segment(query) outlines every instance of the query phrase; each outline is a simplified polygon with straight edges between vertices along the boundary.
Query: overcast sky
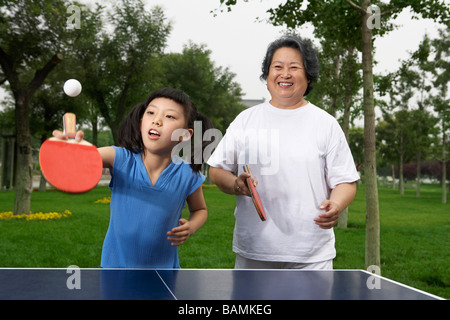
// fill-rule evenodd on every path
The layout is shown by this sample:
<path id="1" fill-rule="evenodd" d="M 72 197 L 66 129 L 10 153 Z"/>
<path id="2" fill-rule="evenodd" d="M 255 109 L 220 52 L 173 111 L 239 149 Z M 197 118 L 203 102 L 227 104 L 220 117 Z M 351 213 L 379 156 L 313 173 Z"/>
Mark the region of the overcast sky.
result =
<path id="1" fill-rule="evenodd" d="M 278 6 L 286 0 L 252 0 L 247 3 L 240 0 L 230 13 L 225 8 L 220 6 L 220 0 L 144 0 L 148 8 L 158 5 L 162 7 L 167 17 L 172 22 L 172 30 L 169 36 L 167 52 L 181 52 L 183 47 L 191 40 L 195 43 L 204 44 L 212 51 L 211 58 L 217 66 L 227 67 L 232 72 L 236 74 L 235 81 L 240 84 L 246 99 L 270 99 L 265 84 L 259 80 L 261 63 L 268 44 L 282 34 L 284 27 L 275 27 L 265 22 L 256 22 L 257 18 L 263 20 L 269 17 L 265 10 Z M 408 51 L 415 51 L 426 32 L 433 38 L 436 34 L 436 24 L 425 20 L 412 20 L 409 13 L 404 12 L 397 20 L 400 27 L 383 38 L 375 40 L 376 52 L 375 57 L 378 62 L 373 71 L 380 73 L 397 70 L 399 64 L 399 59 L 408 59 Z M 312 27 L 305 26 L 298 30 L 299 35 L 312 38 Z M 84 4 L 91 0 L 83 0 Z M 215 17 L 211 11 L 216 11 Z M 225 12 L 220 12 L 221 8 Z"/>
<path id="2" fill-rule="evenodd" d="M 251 99 L 269 98 L 265 84 L 259 80 L 261 63 L 268 44 L 282 34 L 284 27 L 275 27 L 265 22 L 256 22 L 257 17 L 263 20 L 268 18 L 267 9 L 275 7 L 287 0 L 252 0 L 247 3 L 240 0 L 230 13 L 225 10 L 221 13 L 220 0 L 145 0 L 149 7 L 160 5 L 172 23 L 173 28 L 168 41 L 168 51 L 181 52 L 183 46 L 190 40 L 196 43 L 204 43 L 212 52 L 212 60 L 219 66 L 228 67 L 236 76 L 235 80 L 241 85 L 244 93 L 244 98 Z M 411 15 L 407 12 L 403 12 L 397 19 L 399 26 L 398 30 L 393 31 L 383 38 L 375 40 L 376 52 L 375 57 L 379 63 L 373 70 L 380 73 L 396 70 L 399 66 L 399 59 L 408 59 L 408 51 L 415 51 L 426 32 L 432 37 L 436 35 L 436 24 L 428 20 L 411 20 Z M 301 36 L 313 38 L 312 27 L 305 26 L 297 30 Z M 211 14 L 215 10 L 218 15 Z"/>

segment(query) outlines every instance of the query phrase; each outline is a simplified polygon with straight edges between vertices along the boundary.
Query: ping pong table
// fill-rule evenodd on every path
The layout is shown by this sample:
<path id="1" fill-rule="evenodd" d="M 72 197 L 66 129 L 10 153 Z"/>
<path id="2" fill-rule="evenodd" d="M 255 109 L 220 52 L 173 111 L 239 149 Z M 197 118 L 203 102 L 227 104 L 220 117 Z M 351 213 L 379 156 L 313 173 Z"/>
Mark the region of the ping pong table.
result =
<path id="1" fill-rule="evenodd" d="M 322 270 L 318 271 L 306 270 L 252 270 L 218 269 L 85 269 L 63 268 L 0 268 L 0 300 L 334 300 L 425 300 L 441 298 L 363 270 Z"/>

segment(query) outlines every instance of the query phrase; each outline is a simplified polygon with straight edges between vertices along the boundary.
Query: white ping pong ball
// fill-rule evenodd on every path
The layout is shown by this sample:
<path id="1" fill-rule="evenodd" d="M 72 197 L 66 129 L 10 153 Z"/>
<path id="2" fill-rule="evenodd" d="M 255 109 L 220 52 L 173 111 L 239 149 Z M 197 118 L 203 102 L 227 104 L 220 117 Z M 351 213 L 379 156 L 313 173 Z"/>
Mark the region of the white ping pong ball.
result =
<path id="1" fill-rule="evenodd" d="M 82 88 L 81 84 L 78 80 L 74 79 L 68 79 L 64 84 L 63 89 L 66 94 L 71 97 L 75 97 L 79 95 L 81 92 Z"/>

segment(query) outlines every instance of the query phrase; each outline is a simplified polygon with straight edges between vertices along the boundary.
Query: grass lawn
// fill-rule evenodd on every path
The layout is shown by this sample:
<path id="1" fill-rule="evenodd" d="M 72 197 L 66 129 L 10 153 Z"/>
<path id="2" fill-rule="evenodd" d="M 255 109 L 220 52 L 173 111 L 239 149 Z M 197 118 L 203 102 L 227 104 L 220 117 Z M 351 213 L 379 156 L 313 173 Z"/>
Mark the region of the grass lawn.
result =
<path id="1" fill-rule="evenodd" d="M 379 188 L 381 260 L 381 271 L 383 276 L 437 295 L 450 300 L 450 204 L 441 204 L 441 187 L 434 185 L 422 185 L 421 190 L 421 198 L 416 198 L 416 189 L 407 189 L 402 197 L 395 189 Z M 364 188 L 360 188 L 354 201 L 349 208 L 349 229 L 335 229 L 337 254 L 334 264 L 334 268 L 364 268 L 365 232 L 365 207 Z"/>
<path id="2" fill-rule="evenodd" d="M 384 276 L 445 298 L 450 299 L 450 240 L 449 236 L 450 220 L 450 205 L 440 203 L 440 186 L 425 185 L 421 187 L 422 198 L 416 198 L 415 190 L 407 189 L 405 195 L 401 196 L 397 191 L 384 188 L 379 188 L 381 232 L 381 271 Z M 81 267 L 99 267 L 102 244 L 109 220 L 109 205 L 94 202 L 110 195 L 108 187 L 98 187 L 88 193 L 77 195 L 70 195 L 54 191 L 34 192 L 32 196 L 32 212 L 61 212 L 67 209 L 73 213 L 69 217 L 50 221 L 0 220 L 0 267 L 67 267 L 72 264 Z M 234 226 L 234 197 L 224 194 L 215 187 L 205 187 L 204 192 L 210 214 L 207 223 L 179 249 L 181 267 L 186 268 L 234 268 L 234 255 L 231 250 L 232 235 Z M 347 229 L 335 229 L 337 256 L 333 264 L 336 269 L 364 269 L 365 225 L 365 210 L 364 187 L 360 187 L 355 200 L 349 208 L 349 225 Z M 13 210 L 14 192 L 0 192 L 0 212 Z"/>

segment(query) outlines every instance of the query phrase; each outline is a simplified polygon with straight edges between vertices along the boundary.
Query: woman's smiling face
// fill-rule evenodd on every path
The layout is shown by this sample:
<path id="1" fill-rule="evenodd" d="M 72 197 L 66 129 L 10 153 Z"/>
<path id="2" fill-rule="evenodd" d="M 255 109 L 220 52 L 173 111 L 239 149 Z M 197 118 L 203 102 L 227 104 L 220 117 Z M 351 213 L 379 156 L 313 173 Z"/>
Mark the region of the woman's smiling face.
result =
<path id="1" fill-rule="evenodd" d="M 267 80 L 267 87 L 271 95 L 271 102 L 275 107 L 284 108 L 296 108 L 305 104 L 304 95 L 308 85 L 308 81 L 305 70 L 301 53 L 297 49 L 286 47 L 281 47 L 275 51 L 269 69 Z"/>

